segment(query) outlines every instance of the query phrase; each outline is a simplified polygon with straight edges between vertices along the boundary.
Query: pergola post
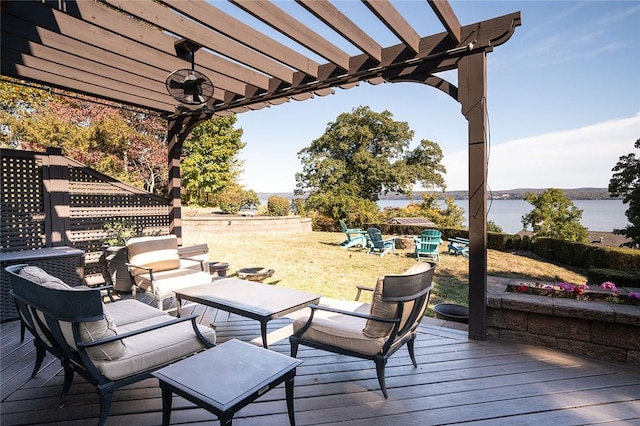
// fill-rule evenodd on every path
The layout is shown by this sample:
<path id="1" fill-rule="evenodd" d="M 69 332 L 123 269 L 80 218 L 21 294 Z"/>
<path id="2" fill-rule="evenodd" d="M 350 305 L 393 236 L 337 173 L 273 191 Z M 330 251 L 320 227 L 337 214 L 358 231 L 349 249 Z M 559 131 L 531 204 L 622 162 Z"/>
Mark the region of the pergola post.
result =
<path id="1" fill-rule="evenodd" d="M 458 68 L 459 98 L 462 108 L 462 112 L 468 122 L 469 194 L 469 237 L 470 243 L 469 254 L 469 337 L 478 340 L 486 339 L 487 320 L 486 316 L 487 272 L 487 182 L 488 170 L 487 157 L 486 74 L 486 51 L 481 52 L 461 58 Z"/>
<path id="2" fill-rule="evenodd" d="M 181 244 L 182 234 L 181 205 L 181 187 L 180 160 L 182 148 L 182 144 L 185 136 L 181 131 L 183 127 L 174 119 L 168 120 L 168 172 L 169 212 L 170 227 L 169 232 L 177 237 L 179 245 Z"/>

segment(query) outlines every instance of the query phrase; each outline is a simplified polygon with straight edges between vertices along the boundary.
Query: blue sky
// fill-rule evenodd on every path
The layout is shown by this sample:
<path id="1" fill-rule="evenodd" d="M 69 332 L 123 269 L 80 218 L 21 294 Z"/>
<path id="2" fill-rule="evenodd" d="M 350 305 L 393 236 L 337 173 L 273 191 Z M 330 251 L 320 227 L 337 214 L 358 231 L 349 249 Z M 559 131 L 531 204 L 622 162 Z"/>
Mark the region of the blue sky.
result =
<path id="1" fill-rule="evenodd" d="M 618 158 L 634 151 L 633 144 L 640 136 L 640 49 L 637 44 L 637 32 L 640 25 L 640 1 L 454 1 L 450 2 L 462 25 L 468 24 L 517 11 L 521 11 L 522 23 L 511 39 L 488 54 L 488 103 L 490 140 L 489 189 L 607 187 Z M 377 111 L 389 110 L 397 121 L 406 121 L 415 133 L 414 146 L 423 138 L 436 142 L 443 149 L 447 190 L 467 190 L 467 124 L 460 112 L 460 105 L 436 89 L 413 83 L 384 84 L 376 86 L 363 83 L 358 87 L 347 90 L 336 89 L 336 94 L 300 102 L 296 101 L 238 115 L 238 126 L 244 130 L 243 140 L 248 145 L 239 153 L 245 167 L 240 181 L 246 188 L 261 192 L 291 192 L 295 187 L 295 173 L 302 170 L 297 153 L 323 134 L 326 126 L 342 113 L 364 104 Z M 443 31 L 425 0 L 392 1 L 422 36 Z M 358 0 L 334 2 L 353 11 L 353 20 L 372 25 L 366 10 Z M 384 27 L 372 26 L 368 29 L 383 46 L 399 43 Z M 340 47 L 352 54 L 358 51 L 339 40 Z M 442 76 L 457 85 L 455 72 Z M 286 9 L 296 5 L 290 2 L 277 2 Z"/>

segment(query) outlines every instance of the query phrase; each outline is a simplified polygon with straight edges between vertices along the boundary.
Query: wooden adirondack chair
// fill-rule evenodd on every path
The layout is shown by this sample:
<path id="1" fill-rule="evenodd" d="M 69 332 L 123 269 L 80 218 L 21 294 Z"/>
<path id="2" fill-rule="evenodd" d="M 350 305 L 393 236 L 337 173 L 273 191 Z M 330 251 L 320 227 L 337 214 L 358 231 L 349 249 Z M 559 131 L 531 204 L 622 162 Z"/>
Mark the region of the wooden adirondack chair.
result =
<path id="1" fill-rule="evenodd" d="M 395 253 L 395 242 L 396 238 L 382 239 L 381 231 L 376 228 L 368 228 L 367 232 L 370 248 L 368 254 L 377 253 L 382 257 L 391 250 Z"/>
<path id="2" fill-rule="evenodd" d="M 343 232 L 344 232 L 346 236 L 346 240 L 339 244 L 342 248 L 346 249 L 351 247 L 358 246 L 365 249 L 367 243 L 366 238 L 366 232 L 358 228 L 348 228 L 346 224 L 343 220 L 339 219 L 339 223 Z"/>
<path id="3" fill-rule="evenodd" d="M 432 229 L 426 230 L 421 233 L 420 238 L 414 236 L 415 246 L 415 256 L 417 261 L 420 261 L 421 257 L 431 260 L 439 264 L 439 253 L 438 248 L 442 241 L 441 237 L 442 235 L 440 231 Z"/>

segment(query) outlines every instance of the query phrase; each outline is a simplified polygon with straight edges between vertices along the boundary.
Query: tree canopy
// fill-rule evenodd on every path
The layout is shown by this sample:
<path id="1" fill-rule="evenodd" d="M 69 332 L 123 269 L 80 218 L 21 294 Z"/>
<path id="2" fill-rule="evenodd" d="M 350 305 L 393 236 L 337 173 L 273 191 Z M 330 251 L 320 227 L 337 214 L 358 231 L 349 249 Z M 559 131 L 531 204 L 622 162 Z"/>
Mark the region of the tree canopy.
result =
<path id="1" fill-rule="evenodd" d="M 527 193 L 524 199 L 534 206 L 533 210 L 522 217 L 522 223 L 525 230 L 530 225 L 534 233 L 534 237 L 544 237 L 571 241 L 582 242 L 586 241 L 587 237 L 587 229 L 579 223 L 582 216 L 582 210 L 576 207 L 571 200 L 566 197 L 561 189 L 551 188 L 539 194 Z"/>
<path id="2" fill-rule="evenodd" d="M 65 155 L 111 177 L 158 194 L 166 194 L 168 178 L 166 144 L 166 123 L 164 119 L 138 110 L 121 108 L 117 105 L 107 105 L 73 95 L 54 94 L 44 88 L 22 85 L 15 82 L 3 80 L 0 84 L 0 145 L 9 148 L 44 152 L 47 147 L 59 147 Z"/>
<path id="3" fill-rule="evenodd" d="M 223 117 L 217 117 L 207 121 L 195 127 L 190 136 L 184 144 L 182 153 L 184 157 L 181 162 L 182 182 L 183 190 L 182 195 L 184 200 L 191 205 L 207 205 L 208 196 L 217 194 L 227 186 L 235 182 L 242 170 L 242 162 L 238 157 L 238 152 L 247 145 L 241 141 L 243 130 L 234 128 L 237 118 L 234 114 Z"/>
<path id="4" fill-rule="evenodd" d="M 630 223 L 623 229 L 615 229 L 613 233 L 624 235 L 631 239 L 637 246 L 640 242 L 640 158 L 636 157 L 635 153 L 631 153 L 620 157 L 616 165 L 612 170 L 614 172 L 610 180 L 608 188 L 610 195 L 614 197 L 623 196 L 623 203 L 629 206 L 625 214 Z M 635 149 L 640 149 L 640 138 L 634 144 Z"/>
<path id="5" fill-rule="evenodd" d="M 392 191 L 408 194 L 415 184 L 421 184 L 425 188 L 437 188 L 446 189 L 443 175 L 446 171 L 441 162 L 443 155 L 441 149 L 436 143 L 422 139 L 416 148 L 410 150 L 410 143 L 414 134 L 406 122 L 395 121 L 390 111 L 376 112 L 365 106 L 361 106 L 348 113 L 341 113 L 334 122 L 328 124 L 323 135 L 298 153 L 303 167 L 302 172 L 296 174 L 296 193 L 308 192 L 312 195 L 334 193 L 339 189 L 340 194 L 355 196 L 375 202 L 381 193 Z"/>

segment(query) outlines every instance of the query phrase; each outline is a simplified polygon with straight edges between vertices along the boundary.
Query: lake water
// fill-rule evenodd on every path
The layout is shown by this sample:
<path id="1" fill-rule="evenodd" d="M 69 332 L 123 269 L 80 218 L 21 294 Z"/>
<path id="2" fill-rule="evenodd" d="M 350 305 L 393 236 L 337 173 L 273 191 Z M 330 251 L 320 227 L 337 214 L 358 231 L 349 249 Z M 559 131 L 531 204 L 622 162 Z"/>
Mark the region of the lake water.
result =
<path id="1" fill-rule="evenodd" d="M 624 205 L 621 200 L 572 200 L 573 204 L 583 211 L 581 224 L 592 231 L 610 232 L 614 229 L 623 229 L 628 223 L 625 215 L 628 205 Z M 534 209 L 531 204 L 523 200 L 494 200 L 488 202 L 488 220 L 491 220 L 501 227 L 505 233 L 513 234 L 522 230 L 521 217 Z M 404 207 L 409 204 L 410 200 L 381 200 L 377 203 L 381 208 L 388 207 Z M 467 226 L 468 208 L 468 200 L 455 200 L 456 204 L 465 210 L 465 226 Z"/>

